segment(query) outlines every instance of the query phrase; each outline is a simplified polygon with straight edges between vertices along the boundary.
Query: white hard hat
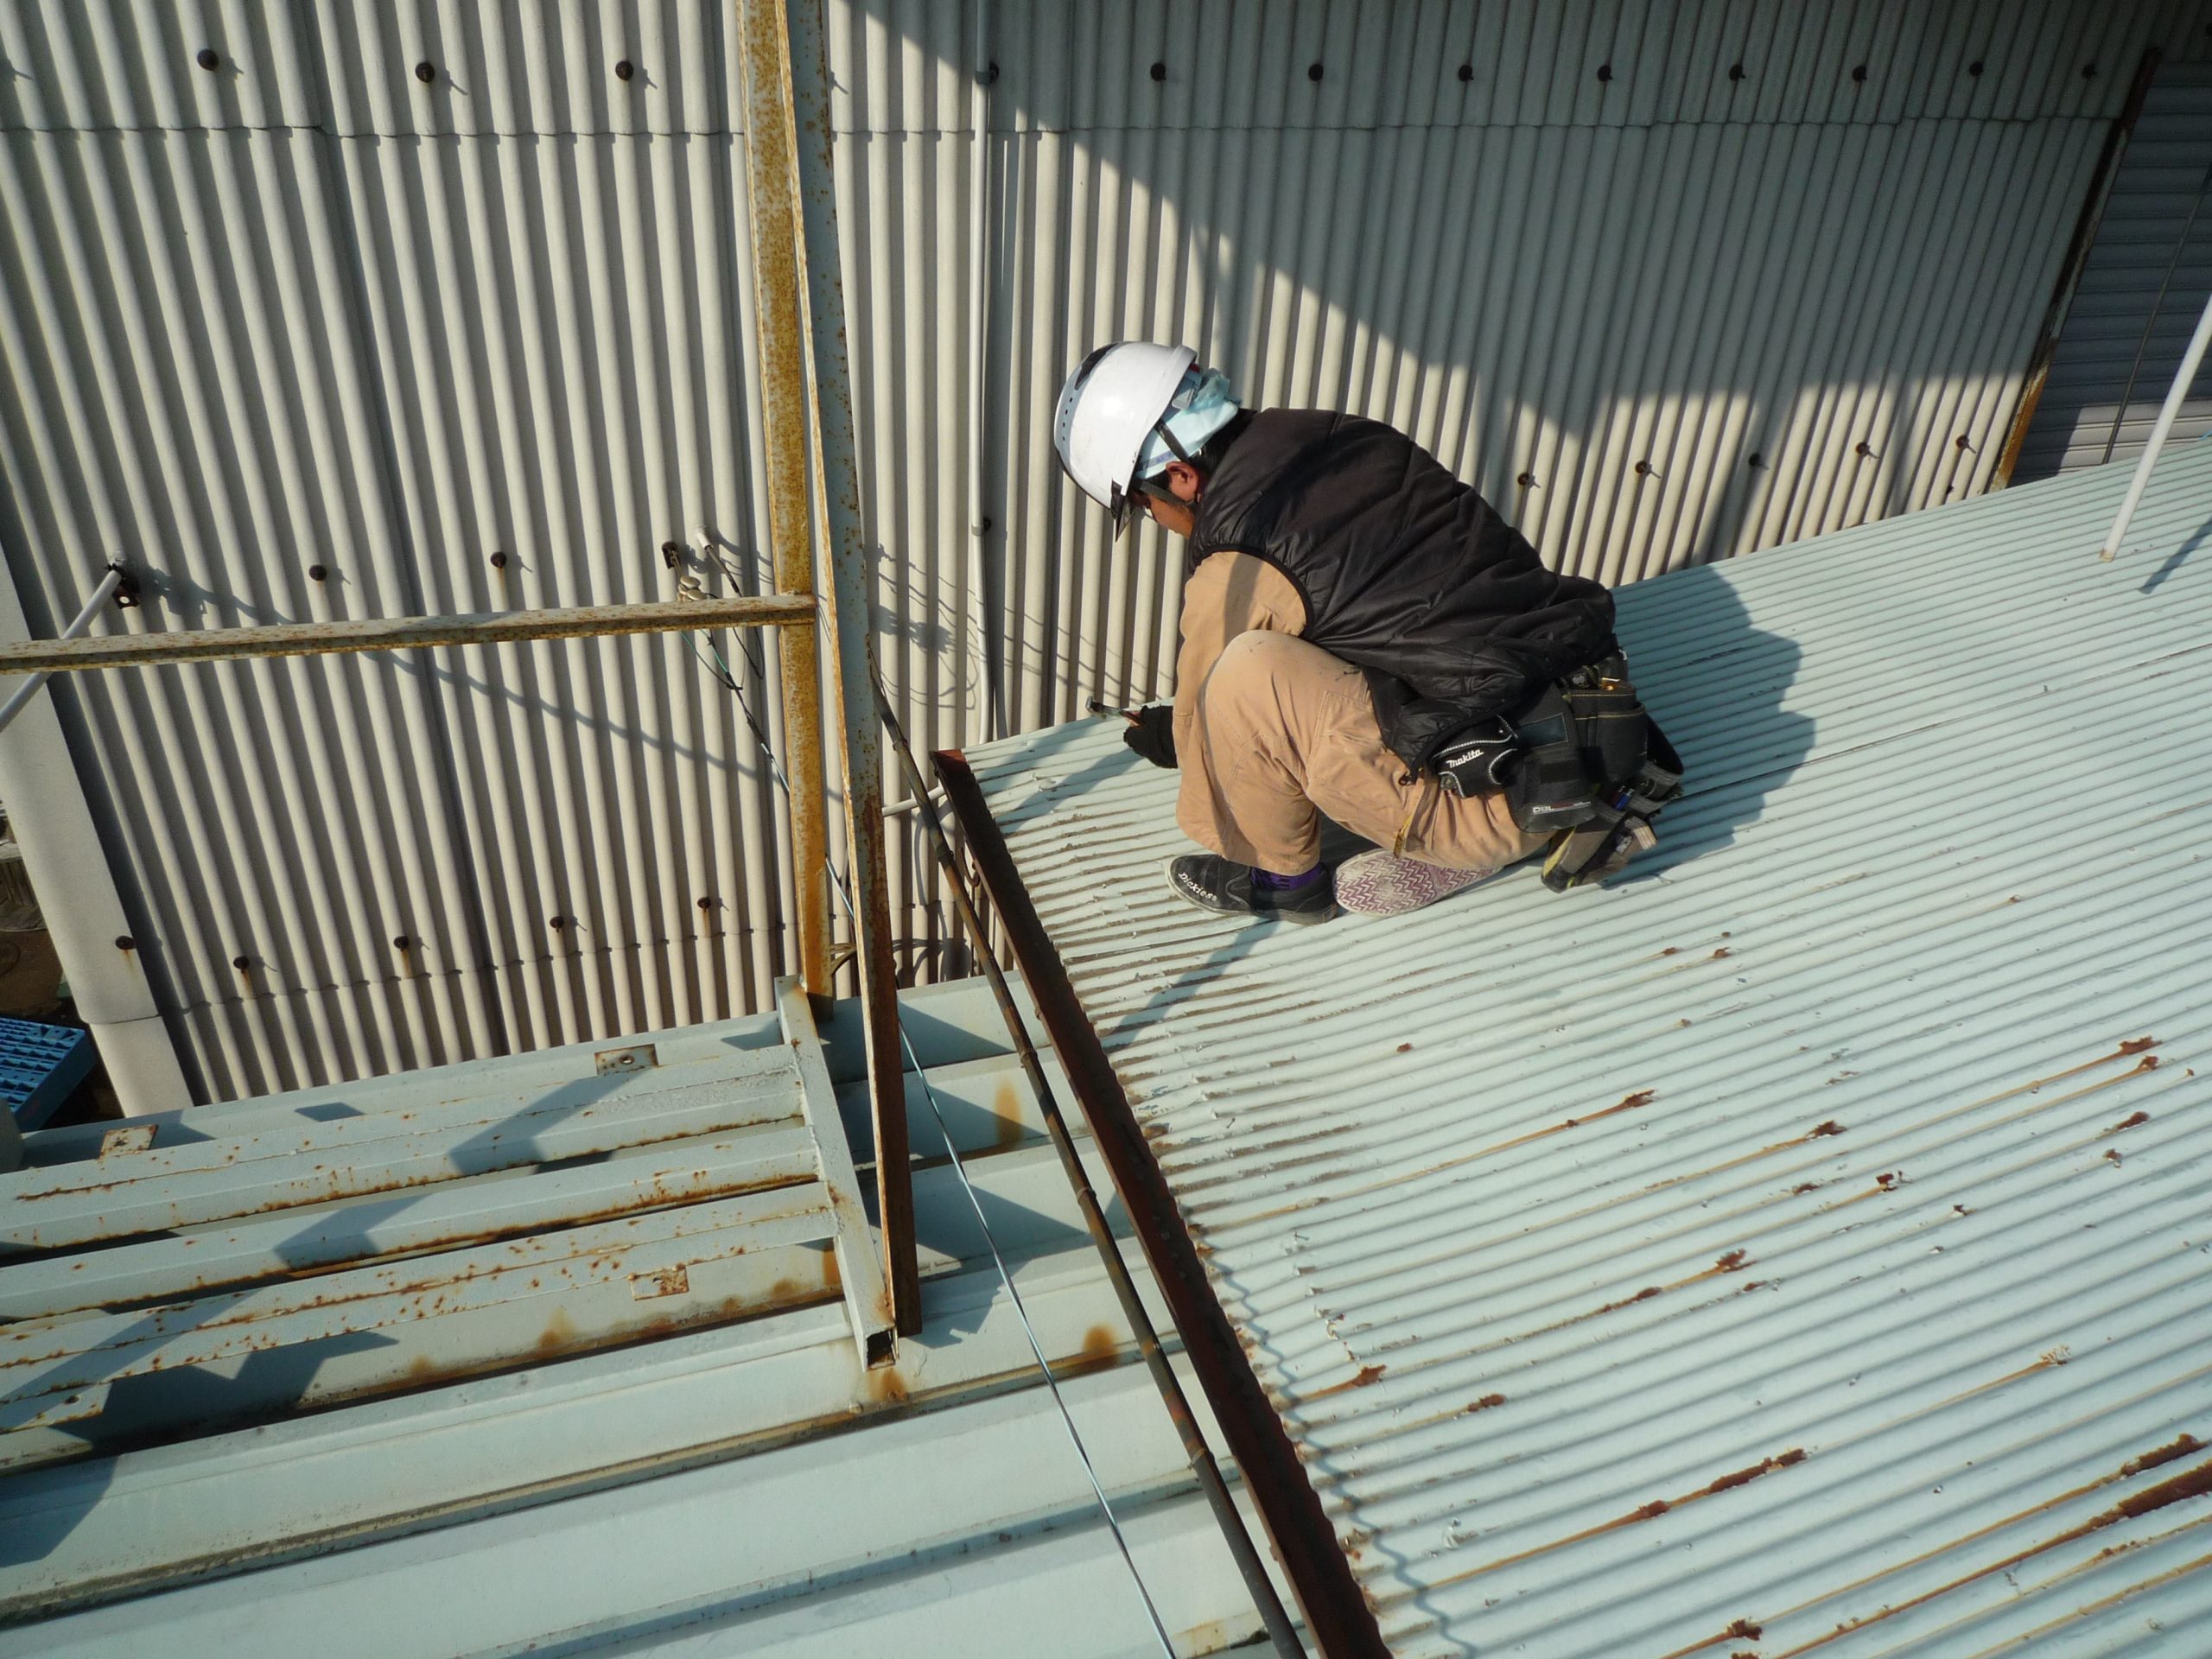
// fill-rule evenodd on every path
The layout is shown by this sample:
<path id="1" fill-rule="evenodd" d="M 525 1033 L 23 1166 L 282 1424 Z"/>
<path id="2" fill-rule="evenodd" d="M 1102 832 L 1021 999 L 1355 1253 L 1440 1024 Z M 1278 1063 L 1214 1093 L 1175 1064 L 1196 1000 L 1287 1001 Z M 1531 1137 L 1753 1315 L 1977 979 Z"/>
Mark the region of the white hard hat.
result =
<path id="1" fill-rule="evenodd" d="M 1128 493 L 1141 453 L 1159 426 L 1197 356 L 1189 347 L 1126 341 L 1102 347 L 1089 354 L 1067 379 L 1059 399 L 1053 435 L 1062 467 L 1086 493 L 1111 511 L 1117 536 L 1128 518 Z"/>

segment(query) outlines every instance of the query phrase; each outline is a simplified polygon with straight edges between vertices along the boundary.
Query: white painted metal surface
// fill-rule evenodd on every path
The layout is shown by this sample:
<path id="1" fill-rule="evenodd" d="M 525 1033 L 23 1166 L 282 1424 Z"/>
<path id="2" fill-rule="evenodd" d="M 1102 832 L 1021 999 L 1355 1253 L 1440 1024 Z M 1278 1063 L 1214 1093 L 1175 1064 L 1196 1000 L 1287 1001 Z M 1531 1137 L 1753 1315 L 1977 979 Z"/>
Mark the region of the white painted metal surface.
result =
<path id="1" fill-rule="evenodd" d="M 151 1641 L 178 1656 L 447 1656 L 537 1649 L 842 1654 L 879 1649 L 992 1655 L 1144 1653 L 1146 1624 L 950 1169 L 940 1160 L 917 1173 L 917 1209 L 925 1245 L 925 1328 L 889 1370 L 863 1370 L 845 1311 L 827 1301 L 607 1351 L 531 1362 L 496 1375 L 95 1457 L 0 1476 L 0 1647 L 11 1654 L 137 1655 Z M 1141 1368 L 988 996 L 974 985 L 930 988 L 906 1000 L 906 1024 L 1154 1594 L 1184 1654 L 1214 1653 L 1255 1635 L 1259 1624 Z M 449 1074 L 382 1079 L 350 1092 L 365 1114 L 462 1110 L 546 1087 L 559 1059 L 540 1054 Z M 659 1035 L 670 1065 L 796 1084 L 772 1017 Z M 438 1188 L 391 1202 L 361 1232 L 400 1252 L 436 1222 Z M 276 1099 L 194 1111 L 185 1124 L 273 1132 L 303 1103 Z M 621 1158 L 529 1173 L 507 1187 L 620 1178 Z M 848 1005 L 829 1024 L 829 1068 L 858 1071 L 857 1020 Z M 648 1077 L 621 1076 L 616 1098 L 649 1103 Z M 916 1146 L 935 1128 L 913 1077 Z M 634 1147 L 645 1160 L 697 1141 Z M 1140 1262 L 1139 1293 L 1159 1307 Z"/>
<path id="2" fill-rule="evenodd" d="M 2199 54 L 2212 11 L 2195 0 L 1751 9 L 1712 1 L 1093 9 L 836 0 L 830 12 L 840 194 L 863 485 L 889 678 L 918 743 L 970 740 L 990 650 L 1012 728 L 1166 690 L 1178 588 L 1156 531 L 1116 550 L 1059 480 L 1047 440 L 1052 393 L 1082 351 L 1109 334 L 1185 339 L 1265 400 L 1341 404 L 1401 422 L 1520 518 L 1554 560 L 1620 581 L 1972 493 L 1986 480 L 2098 148 L 2145 44 Z M 16 256 L 0 272 L 0 546 L 30 626 L 47 633 L 118 553 L 150 577 L 146 627 L 670 597 L 669 542 L 717 587 L 758 585 L 761 543 L 734 53 L 723 9 L 245 3 L 207 13 L 26 3 L 0 10 L 0 205 Z M 224 1097 L 764 1008 L 785 957 L 785 862 L 772 781 L 742 714 L 674 640 L 174 671 L 61 691 L 61 720 L 127 926 L 196 1096 Z M 891 869 L 903 968 L 927 977 L 950 961 L 916 837 L 902 834 Z M 767 721 L 780 698 L 728 637 L 717 642 Z"/>
<path id="3" fill-rule="evenodd" d="M 1647 700 L 1687 759 L 1690 794 L 1662 819 L 1660 848 L 1605 889 L 1555 897 L 1527 866 L 1421 913 L 1270 931 L 1193 911 L 1166 887 L 1176 779 L 1128 756 L 1108 720 L 1015 738 L 970 756 L 1045 922 L 1394 1646 L 1402 1655 L 1923 1654 L 2190 1652 L 2212 1611 L 2212 1394 L 2203 1310 L 2212 1273 L 2212 1034 L 2196 967 L 2212 947 L 2212 701 L 2202 671 L 2212 631 L 2212 444 L 2169 448 L 2134 524 L 2142 556 L 2109 566 L 2088 555 L 2127 482 L 2121 468 L 2089 471 L 1624 591 L 1620 629 Z"/>

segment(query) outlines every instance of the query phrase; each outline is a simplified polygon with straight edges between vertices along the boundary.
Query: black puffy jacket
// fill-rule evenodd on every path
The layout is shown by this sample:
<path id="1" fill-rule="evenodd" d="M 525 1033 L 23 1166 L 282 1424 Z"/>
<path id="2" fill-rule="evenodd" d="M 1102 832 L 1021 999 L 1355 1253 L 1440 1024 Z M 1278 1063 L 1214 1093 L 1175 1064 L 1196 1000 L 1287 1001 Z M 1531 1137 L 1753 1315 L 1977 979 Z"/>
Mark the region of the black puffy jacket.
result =
<path id="1" fill-rule="evenodd" d="M 1275 410 L 1256 412 L 1220 459 L 1197 504 L 1186 575 L 1215 551 L 1240 550 L 1274 563 L 1296 586 L 1306 606 L 1305 639 L 1367 671 L 1385 742 L 1410 766 L 1419 767 L 1442 738 L 1477 719 L 1511 713 L 1550 683 L 1613 650 L 1611 597 L 1600 583 L 1548 570 L 1529 542 L 1479 495 L 1405 435 L 1381 423 L 1336 412 Z"/>

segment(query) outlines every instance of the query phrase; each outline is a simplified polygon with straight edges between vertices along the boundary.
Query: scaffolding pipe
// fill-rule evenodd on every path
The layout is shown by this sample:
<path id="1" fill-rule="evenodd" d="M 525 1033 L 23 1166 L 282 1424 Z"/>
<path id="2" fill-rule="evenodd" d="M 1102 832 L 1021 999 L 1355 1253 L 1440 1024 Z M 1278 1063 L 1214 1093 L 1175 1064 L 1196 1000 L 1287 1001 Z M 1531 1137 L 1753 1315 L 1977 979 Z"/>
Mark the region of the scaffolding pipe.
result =
<path id="1" fill-rule="evenodd" d="M 990 89 L 998 72 L 989 55 L 990 0 L 976 0 L 975 52 L 972 81 L 969 187 L 969 407 L 967 491 L 969 537 L 968 619 L 969 628 L 971 690 L 977 694 L 976 718 L 981 741 L 999 736 L 1001 700 L 988 580 L 988 540 L 993 526 L 985 499 L 989 311 L 989 215 L 986 201 L 989 175 Z"/>
<path id="2" fill-rule="evenodd" d="M 2150 475 L 2212 340 L 2212 296 L 2209 298 L 2147 442 L 2118 513 L 2098 556 L 2103 562 L 2114 560 L 2131 520 L 2147 486 Z"/>
<path id="3" fill-rule="evenodd" d="M 78 615 L 60 632 L 59 640 L 73 640 L 84 633 L 99 611 L 113 596 L 123 580 L 124 571 L 121 566 L 112 564 Z M 0 705 L 0 730 L 3 732 L 49 677 L 52 670 L 35 671 Z"/>
<path id="4" fill-rule="evenodd" d="M 811 392 L 811 450 L 817 469 L 816 499 L 823 537 L 822 618 L 836 661 L 830 682 L 842 774 L 849 873 L 869 1090 L 876 1140 L 880 1215 L 897 1330 L 910 1336 L 922 1328 L 904 1077 L 889 899 L 880 741 L 876 713 L 874 582 L 863 525 L 840 259 L 823 0 L 743 0 L 744 24 L 756 118 L 747 134 L 747 149 L 785 157 L 784 194 L 772 226 L 759 195 L 754 203 L 756 245 L 772 227 L 796 255 L 804 303 L 800 308 Z M 779 105 L 757 88 L 772 77 L 785 93 Z"/>
<path id="5" fill-rule="evenodd" d="M 310 655 L 451 645 L 481 645 L 556 639 L 673 632 L 732 626 L 777 626 L 808 635 L 817 607 L 812 596 L 794 594 L 626 604 L 510 612 L 334 620 L 326 622 L 190 629 L 0 645 L 0 672 L 59 672 L 264 657 Z"/>

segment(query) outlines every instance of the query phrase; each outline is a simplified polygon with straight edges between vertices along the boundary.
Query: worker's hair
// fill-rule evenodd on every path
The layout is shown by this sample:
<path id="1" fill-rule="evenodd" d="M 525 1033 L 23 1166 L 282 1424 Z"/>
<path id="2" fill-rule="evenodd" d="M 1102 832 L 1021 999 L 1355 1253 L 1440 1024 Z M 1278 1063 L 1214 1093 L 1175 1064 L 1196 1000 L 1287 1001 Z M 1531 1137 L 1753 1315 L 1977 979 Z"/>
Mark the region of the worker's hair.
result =
<path id="1" fill-rule="evenodd" d="M 1192 464 L 1196 467 L 1203 478 L 1210 478 L 1230 447 L 1243 433 L 1254 418 L 1250 410 L 1240 409 L 1225 425 L 1210 437 L 1192 457 Z"/>

